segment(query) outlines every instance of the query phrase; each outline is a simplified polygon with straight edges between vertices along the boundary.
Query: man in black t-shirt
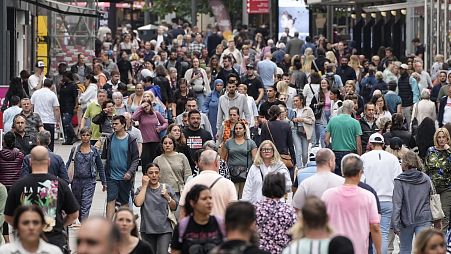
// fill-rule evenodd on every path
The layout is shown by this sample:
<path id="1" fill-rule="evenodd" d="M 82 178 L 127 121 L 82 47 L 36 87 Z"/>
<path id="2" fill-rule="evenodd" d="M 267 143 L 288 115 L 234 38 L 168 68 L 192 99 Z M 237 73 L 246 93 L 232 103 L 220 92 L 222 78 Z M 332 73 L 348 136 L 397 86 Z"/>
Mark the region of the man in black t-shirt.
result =
<path id="1" fill-rule="evenodd" d="M 244 201 L 238 201 L 230 204 L 227 208 L 225 214 L 225 222 L 227 241 L 223 243 L 211 251 L 210 254 L 228 253 L 253 254 L 265 254 L 269 253 L 258 248 L 258 234 L 255 229 L 256 215 L 255 207 L 251 203 Z"/>
<path id="2" fill-rule="evenodd" d="M 193 110 L 188 113 L 188 126 L 183 130 L 186 140 L 186 142 L 190 149 L 190 153 L 193 158 L 196 151 L 202 148 L 202 145 L 207 141 L 212 139 L 211 134 L 207 131 L 201 128 L 200 129 L 201 115 L 198 110 Z"/>
<path id="3" fill-rule="evenodd" d="M 48 174 L 49 156 L 48 149 L 42 146 L 36 146 L 31 152 L 30 163 L 32 167 L 32 174 L 25 176 L 14 184 L 9 191 L 4 213 L 6 221 L 11 225 L 13 224 L 13 216 L 16 208 L 22 205 L 37 205 L 43 210 L 45 218 L 46 224 L 44 229 L 44 233 L 49 243 L 53 244 L 61 248 L 68 245 L 67 240 L 63 232 L 64 228 L 72 224 L 78 218 L 79 206 L 71 191 L 65 181 L 52 175 Z M 62 212 L 62 210 L 66 215 L 63 219 Z"/>
<path id="4" fill-rule="evenodd" d="M 259 105 L 260 101 L 262 100 L 264 95 L 264 91 L 263 84 L 261 78 L 256 76 L 254 70 L 255 69 L 253 64 L 248 64 L 246 67 L 246 75 L 242 77 L 242 83 L 246 85 L 248 89 L 247 88 L 247 93 L 248 95 L 253 97 L 256 103 L 256 105 Z"/>
<path id="5" fill-rule="evenodd" d="M 260 116 L 264 116 L 268 121 L 269 119 L 269 115 L 268 111 L 271 106 L 275 105 L 284 104 L 283 102 L 282 102 L 277 99 L 277 91 L 275 86 L 271 86 L 266 89 L 267 97 L 267 101 L 263 102 L 260 106 L 259 110 L 259 114 Z"/>

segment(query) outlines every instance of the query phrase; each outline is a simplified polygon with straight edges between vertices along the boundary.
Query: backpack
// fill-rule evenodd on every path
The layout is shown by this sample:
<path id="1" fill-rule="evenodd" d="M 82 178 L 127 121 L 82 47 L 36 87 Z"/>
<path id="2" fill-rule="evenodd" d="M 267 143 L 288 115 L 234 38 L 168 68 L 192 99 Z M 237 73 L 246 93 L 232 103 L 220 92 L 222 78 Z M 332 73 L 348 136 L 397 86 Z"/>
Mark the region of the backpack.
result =
<path id="1" fill-rule="evenodd" d="M 223 248 L 223 245 L 218 246 L 211 250 L 209 254 L 242 254 L 246 252 L 250 247 L 252 247 L 251 245 L 247 243 L 243 243 L 243 244 L 236 245 L 231 248 L 226 248 L 228 249 Z"/>
<path id="2" fill-rule="evenodd" d="M 179 233 L 178 238 L 179 242 L 182 242 L 188 225 L 191 218 L 191 216 L 187 216 L 179 221 L 178 226 Z M 219 227 L 222 237 L 223 238 L 225 238 L 226 234 L 225 225 L 224 219 L 220 217 L 216 216 L 214 216 L 215 220 Z"/>

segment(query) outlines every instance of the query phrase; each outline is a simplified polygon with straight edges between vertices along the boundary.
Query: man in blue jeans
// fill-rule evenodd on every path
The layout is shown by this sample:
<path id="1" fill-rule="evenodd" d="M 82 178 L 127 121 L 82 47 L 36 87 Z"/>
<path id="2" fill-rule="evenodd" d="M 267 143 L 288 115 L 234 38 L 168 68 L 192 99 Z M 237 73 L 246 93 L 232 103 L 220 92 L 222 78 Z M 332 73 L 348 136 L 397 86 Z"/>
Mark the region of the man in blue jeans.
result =
<path id="1" fill-rule="evenodd" d="M 106 141 L 102 153 L 102 158 L 106 159 L 105 168 L 105 172 L 107 180 L 107 198 L 106 217 L 110 220 L 112 220 L 115 210 L 116 202 L 121 206 L 127 205 L 129 201 L 133 182 L 133 179 L 139 163 L 139 153 L 136 138 L 126 132 L 126 120 L 124 116 L 120 115 L 121 116 L 113 116 L 112 125 L 114 132 Z"/>
<path id="2" fill-rule="evenodd" d="M 362 178 L 363 182 L 371 186 L 376 192 L 380 202 L 381 210 L 381 219 L 380 223 L 382 238 L 382 243 L 381 245 L 382 253 L 387 253 L 390 225 L 393 209 L 392 199 L 394 186 L 394 179 L 402 173 L 401 167 L 397 157 L 383 150 L 384 148 L 384 139 L 382 135 L 378 133 L 374 133 L 369 138 L 369 142 L 371 146 L 372 150 L 362 155 L 361 157 L 364 167 L 364 175 Z"/>

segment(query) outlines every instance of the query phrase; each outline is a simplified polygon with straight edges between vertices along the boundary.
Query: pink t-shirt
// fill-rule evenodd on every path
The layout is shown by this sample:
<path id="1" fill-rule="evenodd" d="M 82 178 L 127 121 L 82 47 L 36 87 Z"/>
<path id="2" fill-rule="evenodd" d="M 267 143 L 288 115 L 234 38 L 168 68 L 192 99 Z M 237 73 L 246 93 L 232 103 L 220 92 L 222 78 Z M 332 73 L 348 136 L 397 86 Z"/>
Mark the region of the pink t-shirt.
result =
<path id="1" fill-rule="evenodd" d="M 336 234 L 348 237 L 353 242 L 355 253 L 358 254 L 368 253 L 369 242 L 370 224 L 376 224 L 380 223 L 380 218 L 377 209 L 376 199 L 372 193 L 362 188 L 355 186 L 344 185 L 338 187 L 332 188 L 325 191 L 322 197 L 326 204 L 331 227 Z"/>

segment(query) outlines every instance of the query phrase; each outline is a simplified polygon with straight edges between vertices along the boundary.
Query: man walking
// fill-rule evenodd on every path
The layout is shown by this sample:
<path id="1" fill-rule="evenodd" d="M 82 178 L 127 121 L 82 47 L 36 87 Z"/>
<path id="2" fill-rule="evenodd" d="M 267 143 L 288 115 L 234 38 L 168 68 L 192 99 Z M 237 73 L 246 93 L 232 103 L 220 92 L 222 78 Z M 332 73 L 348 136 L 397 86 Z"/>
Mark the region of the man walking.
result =
<path id="1" fill-rule="evenodd" d="M 350 153 L 356 152 L 361 155 L 362 149 L 361 139 L 362 131 L 359 122 L 351 117 L 351 115 L 354 109 L 354 102 L 350 100 L 344 100 L 342 108 L 342 113 L 330 119 L 326 129 L 325 142 L 327 147 L 331 147 L 335 154 L 336 158 L 336 162 L 335 173 L 342 176 L 341 169 L 341 159 L 346 155 Z M 330 143 L 332 138 L 332 144 Z"/>
<path id="2" fill-rule="evenodd" d="M 72 224 L 78 217 L 79 206 L 70 189 L 65 181 L 56 177 L 48 173 L 48 166 L 50 162 L 49 153 L 47 148 L 42 146 L 37 146 L 31 151 L 30 162 L 32 169 L 32 174 L 24 177 L 15 183 L 11 188 L 6 202 L 5 211 L 5 220 L 11 225 L 13 225 L 14 213 L 17 207 L 21 205 L 27 205 L 34 204 L 38 206 L 43 210 L 47 224 L 46 231 L 44 234 L 48 242 L 62 248 L 68 244 L 64 232 L 64 228 Z M 63 210 L 66 215 L 63 219 Z"/>
<path id="3" fill-rule="evenodd" d="M 315 196 L 320 198 L 326 190 L 335 187 L 341 186 L 344 182 L 344 178 L 338 175 L 333 173 L 335 169 L 335 156 L 332 150 L 327 148 L 323 148 L 317 151 L 315 160 L 317 169 L 315 174 L 302 181 L 293 197 L 292 205 L 297 211 L 301 210 L 305 203 L 305 200 L 310 196 Z"/>
<path id="4" fill-rule="evenodd" d="M 55 93 L 49 89 L 53 86 L 52 80 L 46 79 L 42 88 L 32 94 L 31 100 L 34 110 L 34 112 L 39 114 L 42 120 L 44 129 L 50 132 L 51 136 L 51 143 L 49 144 L 49 148 L 52 152 L 54 149 L 54 141 L 55 127 L 62 126 L 60 121 L 61 117 L 60 112 L 60 105 L 57 97 Z"/>
<path id="5" fill-rule="evenodd" d="M 394 179 L 402 173 L 401 167 L 397 158 L 397 157 L 388 152 L 384 151 L 384 139 L 382 135 L 378 133 L 374 133 L 369 137 L 369 141 L 372 151 L 366 153 L 361 156 L 363 162 L 364 182 L 371 186 L 376 191 L 381 207 L 381 220 L 380 224 L 382 237 L 382 243 L 381 245 L 382 253 L 387 253 L 390 224 L 393 208 L 392 198 L 394 186 Z"/>
<path id="6" fill-rule="evenodd" d="M 117 202 L 119 206 L 128 205 L 131 192 L 133 179 L 139 163 L 139 153 L 136 138 L 130 135 L 126 130 L 126 120 L 124 116 L 120 115 L 121 116 L 114 116 L 112 122 L 114 133 L 106 140 L 102 154 L 102 158 L 106 159 L 105 172 L 107 179 L 107 198 L 106 215 L 109 220 L 112 220 L 116 204 Z"/>
<path id="7" fill-rule="evenodd" d="M 336 234 L 348 237 L 352 242 L 354 247 L 355 253 L 368 253 L 369 243 L 368 235 L 371 233 L 371 237 L 374 243 L 375 249 L 377 254 L 381 254 L 381 241 L 380 220 L 377 208 L 376 199 L 372 193 L 359 187 L 358 184 L 363 173 L 363 163 L 357 154 L 347 154 L 342 161 L 342 169 L 345 180 L 342 186 L 332 188 L 325 191 L 322 198 L 326 204 L 328 214 L 330 219 L 329 221 Z"/>
<path id="8" fill-rule="evenodd" d="M 201 170 L 200 174 L 191 180 L 186 184 L 179 201 L 179 206 L 181 207 L 179 220 L 188 215 L 184 210 L 186 196 L 193 186 L 197 184 L 205 185 L 209 187 L 213 198 L 213 202 L 212 215 L 224 217 L 225 211 L 228 204 L 237 200 L 237 194 L 235 186 L 231 181 L 221 176 L 218 172 L 220 163 L 220 159 L 218 153 L 212 150 L 206 150 L 200 155 L 199 162 L 199 166 Z"/>
<path id="9" fill-rule="evenodd" d="M 244 113 L 244 118 L 248 124 L 251 122 L 251 117 L 249 109 L 247 102 L 247 96 L 237 93 L 238 76 L 234 74 L 230 74 L 228 78 L 227 88 L 226 86 L 227 91 L 225 95 L 220 96 L 218 105 L 217 124 L 217 129 L 219 130 L 224 121 L 228 119 L 228 112 L 231 107 L 237 107 L 242 115 L 240 115 L 241 120 Z"/>

